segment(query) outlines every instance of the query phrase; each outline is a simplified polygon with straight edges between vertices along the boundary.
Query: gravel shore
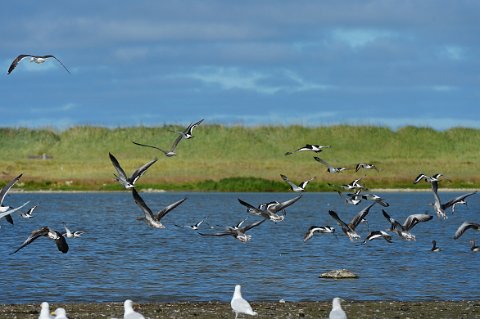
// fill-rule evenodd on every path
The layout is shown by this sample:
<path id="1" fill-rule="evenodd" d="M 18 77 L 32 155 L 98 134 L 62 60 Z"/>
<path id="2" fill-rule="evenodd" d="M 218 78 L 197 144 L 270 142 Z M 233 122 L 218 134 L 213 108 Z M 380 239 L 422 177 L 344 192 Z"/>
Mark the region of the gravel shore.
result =
<path id="1" fill-rule="evenodd" d="M 344 301 L 342 305 L 349 318 L 405 319 L 410 318 L 414 319 L 429 318 L 436 319 L 440 318 L 459 319 L 465 319 L 480 318 L 480 301 L 440 301 L 418 302 L 396 302 L 384 301 L 366 302 Z M 229 303 L 221 302 L 177 302 L 175 303 L 150 303 L 134 304 L 135 310 L 141 312 L 146 318 L 185 319 L 191 318 L 200 319 L 234 319 Z M 260 314 L 255 318 L 291 319 L 296 318 L 327 318 L 331 307 L 331 302 L 251 302 L 252 308 Z M 64 307 L 67 311 L 67 315 L 70 319 L 79 318 L 123 318 L 123 303 L 77 303 L 73 304 L 54 304 L 50 305 L 52 311 L 57 307 Z M 40 305 L 24 304 L 0 306 L 0 318 L 38 318 Z M 250 318 L 248 315 L 241 318 Z"/>

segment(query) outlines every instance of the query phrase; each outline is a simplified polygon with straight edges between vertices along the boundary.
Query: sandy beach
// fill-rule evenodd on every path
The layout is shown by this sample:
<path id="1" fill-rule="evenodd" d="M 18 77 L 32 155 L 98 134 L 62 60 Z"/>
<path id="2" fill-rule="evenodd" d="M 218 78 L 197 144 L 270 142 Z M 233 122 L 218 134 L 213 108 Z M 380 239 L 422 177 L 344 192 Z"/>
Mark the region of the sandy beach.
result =
<path id="1" fill-rule="evenodd" d="M 429 318 L 436 319 L 440 318 L 463 319 L 480 318 L 480 301 L 439 301 L 417 302 L 396 302 L 384 301 L 366 302 L 344 301 L 342 305 L 349 318 L 405 319 L 410 318 L 414 319 Z M 176 302 L 174 303 L 140 303 L 134 305 L 135 310 L 141 312 L 146 318 L 185 319 L 193 318 L 198 319 L 230 319 L 234 317 L 229 303 L 221 302 Z M 331 307 L 331 302 L 287 302 L 283 303 L 277 302 L 252 302 L 251 305 L 258 314 L 257 318 L 274 318 L 278 319 L 305 318 L 327 318 Z M 51 304 L 52 311 L 57 307 L 65 307 L 69 318 L 123 318 L 123 303 L 77 303 L 73 304 Z M 1 305 L 0 310 L 0 318 L 38 318 L 40 308 L 39 304 L 20 304 L 18 305 Z M 241 318 L 250 318 L 248 315 Z"/>

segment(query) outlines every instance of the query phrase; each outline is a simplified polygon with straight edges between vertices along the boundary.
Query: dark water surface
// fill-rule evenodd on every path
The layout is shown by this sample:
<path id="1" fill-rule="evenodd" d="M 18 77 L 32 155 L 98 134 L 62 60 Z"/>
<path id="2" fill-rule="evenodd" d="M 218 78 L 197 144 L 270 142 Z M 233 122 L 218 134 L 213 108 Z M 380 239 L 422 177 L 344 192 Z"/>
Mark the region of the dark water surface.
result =
<path id="1" fill-rule="evenodd" d="M 448 213 L 448 220 L 439 220 L 436 216 L 430 222 L 418 224 L 412 231 L 417 237 L 416 242 L 403 241 L 395 234 L 392 245 L 380 239 L 361 245 L 368 231 L 385 229 L 389 226 L 381 212 L 382 207 L 375 204 L 367 218 L 370 224 L 360 224 L 358 231 L 362 237 L 361 241 L 351 243 L 327 212 L 335 209 L 346 222 L 370 202 L 363 202 L 357 206 L 346 205 L 336 193 L 305 193 L 297 203 L 289 208 L 285 221 L 276 224 L 268 221 L 248 232 L 253 239 L 244 245 L 232 237 L 202 237 L 189 228 L 174 225 L 192 225 L 208 215 L 207 224 L 201 225 L 203 232 L 221 231 L 224 225 L 233 225 L 248 216 L 247 224 L 260 218 L 249 214 L 237 201 L 239 197 L 253 204 L 276 200 L 283 201 L 297 195 L 289 193 L 141 193 L 147 203 L 154 211 L 185 196 L 189 199 L 163 219 L 166 229 L 153 229 L 135 218 L 141 214 L 129 191 L 117 193 L 18 193 L 7 196 L 6 204 L 19 205 L 27 200 L 39 206 L 32 219 L 26 220 L 14 215 L 15 225 L 11 227 L 3 218 L 0 222 L 0 303 L 13 303 L 119 301 L 129 298 L 137 302 L 230 300 L 234 285 L 241 284 L 248 299 L 258 301 L 275 301 L 328 300 L 337 295 L 350 300 L 400 300 L 404 301 L 480 299 L 478 280 L 480 253 L 471 253 L 469 239 L 480 239 L 480 233 L 469 230 L 458 241 L 452 238 L 457 227 L 465 220 L 480 222 L 479 195 L 471 196 L 468 206 L 457 206 L 454 214 Z M 433 215 L 431 192 L 380 193 L 392 205 L 385 210 L 401 222 L 410 214 L 428 212 Z M 71 250 L 66 254 L 59 253 L 51 240 L 42 237 L 14 255 L 9 254 L 26 239 L 31 231 L 45 225 L 63 232 L 63 221 L 73 230 L 85 230 L 86 234 L 77 239 L 67 239 Z M 330 280 L 318 278 L 322 272 L 346 267 L 361 276 L 355 280 Z M 304 244 L 303 235 L 310 225 L 330 225 L 336 227 L 337 235 L 316 235 Z M 435 254 L 429 251 L 434 238 L 443 250 Z M 439 196 L 446 201 L 460 194 L 443 192 Z"/>

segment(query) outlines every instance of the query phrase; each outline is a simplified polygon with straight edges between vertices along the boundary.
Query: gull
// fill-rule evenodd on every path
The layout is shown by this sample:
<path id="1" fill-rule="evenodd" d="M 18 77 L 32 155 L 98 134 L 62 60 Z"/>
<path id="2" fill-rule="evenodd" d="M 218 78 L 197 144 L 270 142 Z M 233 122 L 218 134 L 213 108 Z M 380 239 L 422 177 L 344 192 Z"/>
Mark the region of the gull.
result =
<path id="1" fill-rule="evenodd" d="M 360 196 L 362 196 L 362 199 L 369 200 L 373 201 L 379 204 L 384 207 L 388 207 L 389 205 L 384 199 L 379 196 L 375 194 L 369 193 L 365 194 Z"/>
<path id="2" fill-rule="evenodd" d="M 146 204 L 142 198 L 135 189 L 132 189 L 132 193 L 135 203 L 141 208 L 144 213 L 145 217 L 145 221 L 152 227 L 157 228 L 166 228 L 160 221 L 162 218 L 175 208 L 184 202 L 188 198 L 184 198 L 173 203 L 165 207 L 156 214 L 158 215 L 154 215 L 150 208 Z"/>
<path id="3" fill-rule="evenodd" d="M 465 221 L 459 226 L 455 233 L 453 238 L 456 239 L 457 239 L 463 235 L 463 233 L 469 229 L 480 231 L 480 224 L 478 223 L 471 222 Z"/>
<path id="4" fill-rule="evenodd" d="M 338 224 L 342 229 L 342 230 L 349 238 L 352 242 L 355 239 L 359 239 L 360 237 L 356 232 L 355 230 L 358 225 L 366 216 L 371 208 L 375 203 L 373 203 L 363 209 L 357 214 L 355 215 L 349 224 L 347 224 L 341 220 L 336 212 L 332 210 L 329 211 L 329 215 L 336 220 Z"/>
<path id="5" fill-rule="evenodd" d="M 137 180 L 145 173 L 147 169 L 157 161 L 157 158 L 155 158 L 151 161 L 145 164 L 133 172 L 131 176 L 128 178 L 124 170 L 123 170 L 115 156 L 109 152 L 109 156 L 112 163 L 118 174 L 118 176 L 114 174 L 116 180 L 126 188 L 124 189 L 130 189 L 134 188 Z"/>
<path id="6" fill-rule="evenodd" d="M 312 151 L 316 153 L 317 153 L 321 152 L 323 148 L 329 148 L 332 146 L 316 145 L 306 144 L 306 145 L 292 152 L 286 152 L 285 155 L 290 155 L 294 153 L 294 152 L 307 151 Z"/>
<path id="7" fill-rule="evenodd" d="M 225 231 L 223 232 L 209 234 L 205 233 L 201 233 L 199 232 L 200 235 L 205 236 L 225 236 L 229 235 L 233 237 L 241 242 L 245 243 L 250 240 L 251 240 L 251 235 L 247 235 L 246 232 L 251 229 L 261 224 L 268 219 L 262 219 L 262 220 L 255 222 L 244 227 L 233 227 L 231 226 L 227 227 Z"/>
<path id="8" fill-rule="evenodd" d="M 257 312 L 254 312 L 248 301 L 243 298 L 241 292 L 241 286 L 236 284 L 233 296 L 231 300 L 231 306 L 232 310 L 235 314 L 235 319 L 237 319 L 239 314 L 245 314 L 255 316 L 257 315 Z"/>
<path id="9" fill-rule="evenodd" d="M 313 237 L 314 233 L 335 233 L 335 229 L 333 227 L 329 226 L 311 226 L 304 235 L 304 242 L 308 241 L 309 239 Z"/>
<path id="10" fill-rule="evenodd" d="M 32 215 L 34 211 L 38 205 L 34 205 L 36 206 L 31 207 L 27 212 L 23 213 L 20 214 L 20 216 L 26 219 L 32 218 L 34 216 Z"/>
<path id="11" fill-rule="evenodd" d="M 198 222 L 196 224 L 183 226 L 184 227 L 185 227 L 189 228 L 193 230 L 197 230 L 199 229 L 201 224 L 205 222 L 204 221 L 207 219 L 206 217 L 204 218 Z M 178 227 L 182 228 L 182 226 L 175 224 L 176 227 Z"/>
<path id="12" fill-rule="evenodd" d="M 170 157 L 175 156 L 176 154 L 176 147 L 177 147 L 179 142 L 183 139 L 183 135 L 179 134 L 177 138 L 174 141 L 170 149 L 169 150 L 165 150 L 155 146 L 146 144 L 142 144 L 137 142 L 132 141 L 132 143 L 133 143 L 140 146 L 149 147 L 156 149 L 162 152 L 165 156 Z"/>
<path id="13" fill-rule="evenodd" d="M 422 179 L 426 182 L 430 183 L 434 182 L 438 182 L 440 177 L 444 176 L 443 174 L 439 173 L 435 174 L 432 176 L 428 176 L 423 173 L 420 173 L 415 179 L 413 183 L 416 184 L 422 180 Z"/>
<path id="14" fill-rule="evenodd" d="M 21 54 L 16 57 L 12 62 L 8 70 L 7 74 L 9 74 L 15 69 L 19 62 L 26 58 L 30 58 L 29 60 L 30 62 L 34 62 L 38 64 L 41 64 L 45 62 L 50 58 L 54 59 L 59 62 L 64 69 L 69 73 L 71 73 L 61 61 L 53 55 L 47 55 L 39 56 L 27 54 Z"/>
<path id="15" fill-rule="evenodd" d="M 439 218 L 447 219 L 447 216 L 445 210 L 455 205 L 465 201 L 466 198 L 477 193 L 477 191 L 475 191 L 461 195 L 451 200 L 446 203 L 442 204 L 438 193 L 438 181 L 432 181 L 431 183 L 433 195 L 434 195 L 434 200 L 433 206 Z"/>
<path id="16" fill-rule="evenodd" d="M 344 167 L 340 167 L 336 168 L 332 166 L 322 159 L 318 157 L 314 157 L 315 160 L 327 166 L 327 171 L 330 173 L 337 173 L 341 172 L 345 170 L 347 170 L 348 169 Z"/>
<path id="17" fill-rule="evenodd" d="M 32 231 L 31 235 L 11 254 L 14 254 L 40 237 L 46 237 L 55 241 L 58 250 L 64 253 L 68 253 L 69 247 L 65 239 L 62 234 L 57 231 L 53 230 L 47 226 L 45 226 L 37 230 Z"/>
<path id="18" fill-rule="evenodd" d="M 287 176 L 280 174 L 281 178 L 290 185 L 292 191 L 297 192 L 303 192 L 310 181 L 314 180 L 315 178 L 316 177 L 312 177 L 312 178 L 302 182 L 298 186 L 289 180 Z"/>
<path id="19" fill-rule="evenodd" d="M 3 205 L 3 200 L 4 202 L 5 197 L 14 184 L 22 177 L 23 173 L 13 179 L 3 187 L 0 191 L 0 213 L 6 212 L 11 209 L 14 207 L 12 207 Z M 13 224 L 13 219 L 10 215 L 6 215 L 5 218 L 10 224 Z"/>
<path id="20" fill-rule="evenodd" d="M 201 119 L 200 121 L 193 123 L 189 124 L 187 128 L 183 131 L 176 132 L 178 133 L 185 139 L 189 139 L 194 137 L 192 134 L 193 129 L 195 128 L 202 123 L 204 119 Z"/>
<path id="21" fill-rule="evenodd" d="M 66 310 L 63 308 L 57 308 L 54 313 L 55 315 L 55 319 L 68 319 L 66 315 Z"/>
<path id="22" fill-rule="evenodd" d="M 50 315 L 49 304 L 46 302 L 42 302 L 41 305 L 40 315 L 39 315 L 38 319 L 55 319 L 51 316 Z"/>
<path id="23" fill-rule="evenodd" d="M 473 240 L 470 240 L 471 246 L 471 251 L 474 252 L 480 252 L 480 247 L 476 245 L 475 240 L 471 239 Z"/>
<path id="24" fill-rule="evenodd" d="M 65 233 L 61 234 L 65 237 L 70 238 L 75 238 L 82 237 L 80 236 L 86 232 L 83 231 L 76 231 L 72 232 L 66 225 L 66 223 L 63 223 L 65 229 Z"/>
<path id="25" fill-rule="evenodd" d="M 369 241 L 376 239 L 381 238 L 385 239 L 387 242 L 392 243 L 392 237 L 386 232 L 382 230 L 378 230 L 380 231 L 372 231 L 368 234 L 363 243 L 364 244 L 365 244 Z"/>
<path id="26" fill-rule="evenodd" d="M 341 299 L 337 297 L 335 297 L 332 302 L 332 309 L 330 313 L 329 314 L 329 319 L 347 319 L 346 313 L 345 312 L 342 308 L 340 303 Z"/>
<path id="27" fill-rule="evenodd" d="M 144 316 L 141 314 L 133 310 L 133 304 L 132 300 L 127 299 L 124 303 L 124 319 L 144 319 Z"/>
<path id="28" fill-rule="evenodd" d="M 377 171 L 378 171 L 378 169 L 374 164 L 368 163 L 357 163 L 355 167 L 355 172 L 357 172 L 361 169 L 373 169 Z"/>
<path id="29" fill-rule="evenodd" d="M 301 195 L 293 198 L 286 201 L 280 203 L 278 202 L 271 202 L 261 206 L 263 208 L 257 208 L 250 204 L 238 198 L 238 201 L 243 205 L 247 207 L 247 212 L 255 215 L 259 215 L 267 219 L 269 219 L 275 222 L 283 221 L 286 215 L 279 215 L 276 213 L 283 210 L 287 207 L 293 204 L 303 196 Z"/>
<path id="30" fill-rule="evenodd" d="M 346 196 L 347 196 L 346 200 L 345 200 L 347 204 L 356 205 L 358 205 L 362 200 L 362 195 L 360 195 L 360 193 L 362 190 L 363 189 L 358 189 L 353 193 L 347 193 Z M 339 193 L 340 195 L 341 197 L 341 193 Z"/>
<path id="31" fill-rule="evenodd" d="M 395 232 L 403 239 L 410 241 L 411 240 L 416 240 L 415 235 L 411 234 L 410 231 L 412 228 L 420 222 L 425 222 L 429 221 L 434 218 L 432 215 L 424 214 L 413 214 L 408 216 L 404 221 L 403 225 L 391 217 L 386 211 L 382 209 L 383 216 L 391 223 L 390 231 Z"/>
<path id="32" fill-rule="evenodd" d="M 464 205 L 468 207 L 467 201 L 463 200 L 460 200 L 458 201 L 452 205 L 452 214 L 453 214 L 455 210 L 455 206 L 458 205 Z"/>
<path id="33" fill-rule="evenodd" d="M 339 185 L 328 183 L 328 185 L 337 189 L 350 190 L 364 190 L 367 188 L 365 187 L 359 183 L 362 178 L 358 178 L 348 184 Z M 337 190 L 338 193 L 341 193 L 341 191 Z"/>
<path id="34" fill-rule="evenodd" d="M 26 202 L 20 206 L 15 208 L 12 208 L 6 211 L 2 212 L 0 212 L 0 220 L 5 217 L 6 220 L 8 221 L 12 217 L 10 215 L 18 210 L 22 209 L 23 207 L 29 203 L 29 201 Z M 13 223 L 13 219 L 12 219 L 12 223 Z"/>
<path id="35" fill-rule="evenodd" d="M 434 252 L 438 252 L 440 251 L 440 247 L 437 246 L 437 244 L 436 240 L 432 240 L 432 246 L 431 251 Z"/>

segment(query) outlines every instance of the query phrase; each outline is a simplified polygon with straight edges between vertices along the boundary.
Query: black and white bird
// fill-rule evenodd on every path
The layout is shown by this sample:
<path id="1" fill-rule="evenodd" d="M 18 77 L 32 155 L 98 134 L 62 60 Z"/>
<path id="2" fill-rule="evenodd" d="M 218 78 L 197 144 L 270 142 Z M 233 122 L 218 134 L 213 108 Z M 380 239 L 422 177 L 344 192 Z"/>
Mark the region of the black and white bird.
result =
<path id="1" fill-rule="evenodd" d="M 261 216 L 274 222 L 279 222 L 284 220 L 285 215 L 281 215 L 277 214 L 277 213 L 282 211 L 289 206 L 293 204 L 303 196 L 301 195 L 298 196 L 283 202 L 272 202 L 268 203 L 260 208 L 258 208 L 238 198 L 238 201 L 247 208 L 247 212 L 251 214 Z"/>
<path id="2" fill-rule="evenodd" d="M 475 240 L 471 239 L 473 240 L 470 240 L 471 248 L 469 249 L 473 252 L 480 252 L 480 246 L 477 246 Z"/>
<path id="3" fill-rule="evenodd" d="M 67 227 L 66 223 L 63 223 L 65 231 L 62 235 L 67 238 L 78 238 L 86 232 L 81 230 L 77 231 L 73 231 L 73 232 Z"/>
<path id="4" fill-rule="evenodd" d="M 307 151 L 312 151 L 316 153 L 317 153 L 321 152 L 323 148 L 328 148 L 332 147 L 327 145 L 326 146 L 322 145 L 316 145 L 306 144 L 306 145 L 294 151 L 290 152 L 290 151 L 285 153 L 285 155 L 290 155 L 296 152 Z"/>
<path id="5" fill-rule="evenodd" d="M 416 236 L 410 232 L 412 228 L 420 222 L 425 222 L 429 221 L 434 218 L 432 215 L 424 214 L 413 214 L 408 216 L 404 221 L 403 225 L 390 216 L 385 210 L 382 210 L 384 217 L 390 222 L 391 226 L 389 230 L 396 233 L 403 239 L 408 240 L 406 241 L 416 240 Z"/>
<path id="6" fill-rule="evenodd" d="M 0 191 L 0 213 L 4 213 L 12 209 L 13 209 L 13 207 L 4 205 L 4 200 L 7 194 L 16 182 L 22 177 L 23 173 L 13 179 L 3 187 Z M 4 216 L 7 221 L 11 224 L 13 224 L 13 218 L 9 215 L 11 214 L 8 214 Z"/>
<path id="7" fill-rule="evenodd" d="M 156 146 L 146 144 L 142 144 L 134 141 L 131 142 L 133 143 L 140 146 L 153 148 L 158 150 L 162 152 L 165 156 L 170 157 L 172 157 L 176 155 L 176 149 L 180 141 L 184 138 L 182 134 L 179 134 L 172 144 L 169 150 L 165 150 Z"/>
<path id="8" fill-rule="evenodd" d="M 29 209 L 28 210 L 27 212 L 23 213 L 20 214 L 21 217 L 27 219 L 31 218 L 33 217 L 33 213 L 35 209 L 36 209 L 38 205 L 35 205 Z"/>
<path id="9" fill-rule="evenodd" d="M 316 178 L 314 177 L 313 177 L 310 179 L 304 181 L 298 185 L 297 185 L 289 180 L 288 177 L 282 174 L 280 174 L 281 178 L 287 183 L 289 184 L 292 191 L 297 192 L 303 192 L 308 184 L 310 182 Z"/>
<path id="10" fill-rule="evenodd" d="M 380 231 L 372 231 L 368 234 L 363 243 L 364 244 L 365 244 L 369 241 L 376 239 L 382 238 L 386 240 L 387 242 L 392 243 L 392 239 L 391 235 L 386 232 L 382 230 L 378 230 Z"/>
<path id="11" fill-rule="evenodd" d="M 350 183 L 341 185 L 328 183 L 328 185 L 332 187 L 339 193 L 343 192 L 344 191 L 351 191 L 364 190 L 368 189 L 364 186 L 360 184 L 360 182 L 362 178 L 357 178 L 359 179 L 356 179 Z"/>
<path id="12" fill-rule="evenodd" d="M 135 203 L 141 208 L 144 213 L 147 224 L 155 228 L 165 228 L 165 226 L 161 223 L 161 219 L 165 216 L 175 208 L 184 202 L 188 198 L 184 198 L 173 203 L 165 207 L 161 210 L 155 215 L 149 207 L 148 207 L 143 199 L 136 190 L 136 189 L 132 188 L 132 193 Z"/>
<path id="13" fill-rule="evenodd" d="M 255 316 L 257 315 L 257 312 L 253 311 L 252 307 L 251 306 L 248 302 L 248 301 L 243 298 L 241 292 L 241 286 L 236 284 L 235 288 L 234 293 L 231 300 L 231 306 L 232 310 L 235 314 L 235 319 L 237 319 L 239 314 L 243 314 Z"/>
<path id="14" fill-rule="evenodd" d="M 368 170 L 373 169 L 377 171 L 378 171 L 378 169 L 375 164 L 369 163 L 357 163 L 355 166 L 355 172 L 358 172 L 360 169 L 364 169 Z"/>
<path id="15" fill-rule="evenodd" d="M 257 226 L 258 226 L 267 220 L 268 219 L 263 219 L 261 220 L 260 220 L 250 224 L 243 227 L 236 227 L 228 226 L 225 231 L 216 233 L 203 233 L 199 232 L 200 235 L 205 236 L 231 236 L 243 243 L 245 243 L 251 240 L 251 235 L 246 234 L 247 231 Z"/>
<path id="16" fill-rule="evenodd" d="M 413 183 L 416 184 L 421 181 L 423 180 L 428 183 L 437 182 L 440 180 L 440 177 L 444 176 L 443 174 L 439 173 L 437 173 L 431 176 L 428 176 L 423 173 L 420 173 L 415 179 Z"/>
<path id="17" fill-rule="evenodd" d="M 182 228 L 186 227 L 184 228 L 189 228 L 193 230 L 197 230 L 200 229 L 201 224 L 203 224 L 206 220 L 207 219 L 206 217 L 204 218 L 198 222 L 192 225 L 188 225 L 182 226 L 175 224 L 176 227 Z"/>
<path id="18" fill-rule="evenodd" d="M 378 195 L 370 193 L 366 193 L 366 194 L 361 195 L 362 199 L 373 201 L 384 207 L 388 207 L 389 205 L 383 198 Z"/>
<path id="19" fill-rule="evenodd" d="M 145 319 L 143 315 L 133 309 L 133 301 L 129 299 L 128 299 L 124 301 L 124 319 Z"/>
<path id="20" fill-rule="evenodd" d="M 341 298 L 335 297 L 332 302 L 332 309 L 329 314 L 329 319 L 347 319 L 347 316 L 345 312 L 342 308 L 341 305 Z"/>
<path id="21" fill-rule="evenodd" d="M 327 166 L 327 172 L 332 173 L 339 173 L 343 171 L 349 169 L 345 167 L 334 167 L 328 163 L 324 160 L 318 157 L 314 157 L 315 160 L 321 163 L 326 166 Z"/>
<path id="22" fill-rule="evenodd" d="M 466 198 L 473 195 L 477 193 L 477 191 L 470 192 L 459 196 L 454 198 L 451 200 L 447 202 L 442 204 L 441 201 L 440 197 L 438 193 L 438 181 L 431 181 L 432 192 L 433 192 L 434 197 L 434 201 L 433 206 L 438 217 L 440 218 L 447 219 L 446 210 L 447 209 L 454 206 L 455 205 L 462 202 L 465 202 Z"/>
<path id="23" fill-rule="evenodd" d="M 336 212 L 332 210 L 329 211 L 329 215 L 336 220 L 338 224 L 342 229 L 342 230 L 348 237 L 351 241 L 355 240 L 360 238 L 360 237 L 355 230 L 356 228 L 365 218 L 369 212 L 371 208 L 375 203 L 373 203 L 363 209 L 357 214 L 355 215 L 349 224 L 347 224 L 341 220 Z"/>
<path id="24" fill-rule="evenodd" d="M 304 235 L 304 242 L 308 241 L 311 237 L 312 238 L 315 233 L 319 233 L 323 234 L 328 233 L 335 233 L 335 228 L 334 228 L 330 226 L 310 226 L 309 228 Z"/>
<path id="25" fill-rule="evenodd" d="M 155 158 L 134 171 L 130 177 L 128 177 L 123 169 L 120 165 L 118 161 L 113 154 L 109 153 L 109 156 L 112 163 L 117 172 L 118 175 L 114 174 L 116 180 L 127 189 L 133 189 L 137 181 L 147 170 L 151 166 L 158 160 Z"/>
<path id="26" fill-rule="evenodd" d="M 19 63 L 26 58 L 29 58 L 29 61 L 34 63 L 41 64 L 45 62 L 49 59 L 54 59 L 58 62 L 59 62 L 62 67 L 69 73 L 71 73 L 61 61 L 53 55 L 45 55 L 41 56 L 25 54 L 21 54 L 16 57 L 12 62 L 9 68 L 7 73 L 9 74 L 17 67 L 18 63 Z"/>
<path id="27" fill-rule="evenodd" d="M 353 193 L 348 193 L 346 194 L 346 198 L 345 200 L 347 204 L 354 205 L 358 205 L 362 200 L 363 199 L 361 194 L 362 189 L 358 189 Z M 341 192 L 339 192 L 340 197 L 341 196 Z"/>
<path id="28" fill-rule="evenodd" d="M 200 121 L 193 123 L 190 124 L 182 131 L 175 132 L 178 133 L 183 137 L 181 138 L 188 139 L 193 138 L 193 129 L 197 127 L 199 125 L 205 120 L 203 119 L 200 120 Z"/>
<path id="29" fill-rule="evenodd" d="M 0 221 L 3 217 L 4 218 L 12 224 L 13 224 L 13 220 L 11 216 L 11 214 L 12 214 L 17 211 L 21 209 L 30 202 L 28 202 L 27 200 L 27 202 L 18 207 L 14 208 L 10 208 L 10 209 L 3 212 L 0 212 Z"/>
<path id="30" fill-rule="evenodd" d="M 439 252 L 441 250 L 440 247 L 437 246 L 437 244 L 436 240 L 432 240 L 432 246 L 431 251 L 434 252 Z"/>
<path id="31" fill-rule="evenodd" d="M 468 229 L 472 229 L 478 231 L 480 231 L 480 224 L 478 223 L 473 222 L 465 221 L 458 227 L 455 233 L 453 238 L 456 239 L 460 238 Z"/>
<path id="32" fill-rule="evenodd" d="M 37 239 L 41 237 L 46 237 L 50 239 L 54 240 L 58 250 L 64 253 L 68 253 L 69 247 L 65 238 L 61 233 L 52 229 L 47 226 L 42 227 L 42 228 L 32 231 L 31 235 L 11 254 L 15 254 L 20 250 L 33 242 Z"/>

